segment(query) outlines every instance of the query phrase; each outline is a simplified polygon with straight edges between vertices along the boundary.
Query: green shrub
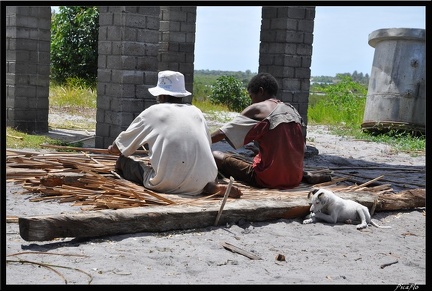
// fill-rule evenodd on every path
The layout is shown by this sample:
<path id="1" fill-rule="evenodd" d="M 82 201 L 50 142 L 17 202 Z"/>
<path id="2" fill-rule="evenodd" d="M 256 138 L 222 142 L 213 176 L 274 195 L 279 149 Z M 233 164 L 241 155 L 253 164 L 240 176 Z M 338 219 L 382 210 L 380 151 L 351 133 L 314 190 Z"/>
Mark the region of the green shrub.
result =
<path id="1" fill-rule="evenodd" d="M 216 104 L 221 104 L 227 106 L 229 110 L 237 112 L 241 112 L 243 109 L 251 104 L 251 101 L 248 94 L 246 89 L 241 81 L 232 76 L 224 76 L 217 77 L 215 84 L 211 87 L 211 94 L 209 98 L 211 103 Z"/>
<path id="2" fill-rule="evenodd" d="M 59 6 L 59 13 L 52 14 L 51 29 L 51 79 L 58 84 L 63 85 L 68 78 L 78 78 L 84 80 L 88 86 L 95 86 L 97 81 L 98 57 L 98 35 L 99 23 L 98 25 L 99 14 L 96 6 Z"/>

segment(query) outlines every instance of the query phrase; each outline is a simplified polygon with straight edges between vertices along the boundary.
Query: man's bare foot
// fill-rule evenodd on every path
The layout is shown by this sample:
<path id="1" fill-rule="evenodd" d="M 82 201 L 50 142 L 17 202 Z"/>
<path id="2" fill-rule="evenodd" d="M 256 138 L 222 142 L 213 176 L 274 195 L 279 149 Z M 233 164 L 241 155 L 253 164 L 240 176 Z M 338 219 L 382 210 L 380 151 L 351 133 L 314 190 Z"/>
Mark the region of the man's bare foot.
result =
<path id="1" fill-rule="evenodd" d="M 243 194 L 240 189 L 234 186 L 232 186 L 230 190 L 229 197 L 234 198 L 240 198 Z M 226 191 L 228 187 L 229 186 L 222 185 L 218 185 L 219 190 L 217 194 L 217 196 L 224 196 Z"/>
<path id="2" fill-rule="evenodd" d="M 205 187 L 203 190 L 203 194 L 221 196 L 223 197 L 228 187 L 227 185 L 223 185 L 213 182 L 209 182 Z M 240 198 L 243 194 L 240 189 L 234 186 L 232 186 L 230 190 L 229 197 L 234 198 Z"/>

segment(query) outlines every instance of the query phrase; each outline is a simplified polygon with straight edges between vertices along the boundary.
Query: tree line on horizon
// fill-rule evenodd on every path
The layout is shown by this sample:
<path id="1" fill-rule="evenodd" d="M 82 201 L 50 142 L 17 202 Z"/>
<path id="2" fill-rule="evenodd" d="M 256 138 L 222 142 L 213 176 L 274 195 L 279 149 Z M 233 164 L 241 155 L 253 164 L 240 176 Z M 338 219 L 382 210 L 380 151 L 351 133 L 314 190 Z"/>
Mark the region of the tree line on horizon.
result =
<path id="1" fill-rule="evenodd" d="M 99 13 L 96 6 L 60 6 L 58 13 L 52 13 L 51 26 L 51 72 L 50 76 L 53 82 L 60 85 L 70 82 L 68 79 L 79 79 L 81 83 L 91 87 L 95 87 L 97 82 L 97 49 L 98 21 Z M 257 73 L 250 70 L 242 71 L 208 70 L 195 70 L 194 75 L 200 77 L 200 81 L 211 85 L 219 76 L 232 76 L 239 80 L 246 87 L 250 79 Z M 369 81 L 369 75 L 354 71 L 352 74 L 348 73 L 338 74 L 334 77 L 330 76 L 311 76 L 311 83 L 323 85 L 328 84 L 336 84 L 339 80 L 338 75 L 346 75 L 351 76 L 352 80 L 361 84 L 367 85 Z"/>
<path id="2" fill-rule="evenodd" d="M 253 76 L 257 74 L 257 72 L 252 72 L 251 70 L 241 71 L 235 71 L 213 70 L 194 70 L 194 75 L 209 80 L 214 80 L 220 76 L 233 76 L 244 84 L 246 85 Z M 314 84 L 323 85 L 334 84 L 340 81 L 340 76 L 347 76 L 351 77 L 353 81 L 367 86 L 369 82 L 369 74 L 358 73 L 356 70 L 352 73 L 344 73 L 336 74 L 336 76 L 311 76 L 311 83 Z"/>

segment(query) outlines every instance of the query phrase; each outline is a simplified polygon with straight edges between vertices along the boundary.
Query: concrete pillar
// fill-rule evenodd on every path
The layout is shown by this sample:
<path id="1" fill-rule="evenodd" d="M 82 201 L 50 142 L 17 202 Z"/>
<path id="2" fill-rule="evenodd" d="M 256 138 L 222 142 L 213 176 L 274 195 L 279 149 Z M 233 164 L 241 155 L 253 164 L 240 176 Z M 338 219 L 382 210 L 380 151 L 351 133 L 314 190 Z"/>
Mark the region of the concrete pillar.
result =
<path id="1" fill-rule="evenodd" d="M 148 88 L 156 85 L 158 69 L 159 31 L 159 16 L 160 10 L 159 6 L 155 7 L 141 6 L 100 6 L 99 14 L 98 74 L 96 128 L 95 148 L 105 148 L 110 145 L 121 131 L 126 129 L 136 116 L 146 108 L 156 103 L 156 99 L 148 92 Z"/>
<path id="2" fill-rule="evenodd" d="M 291 103 L 298 110 L 307 125 L 307 113 L 310 83 L 313 35 L 315 12 L 315 6 L 294 6 L 270 7 L 262 6 L 262 20 L 260 38 L 259 72 L 267 72 L 273 75 L 278 81 L 280 88 L 278 96 L 282 101 Z"/>
<path id="3" fill-rule="evenodd" d="M 50 40 L 51 10 L 50 6 L 6 6 L 6 125 L 28 133 L 41 133 L 48 132 L 49 94 L 50 50 Z"/>
<path id="4" fill-rule="evenodd" d="M 95 147 L 106 148 L 121 131 L 125 129 L 140 112 L 156 102 L 155 98 L 146 90 L 156 85 L 158 71 L 168 69 L 180 71 L 185 75 L 186 89 L 193 93 L 194 52 L 196 17 L 196 6 L 159 7 L 141 6 L 99 6 L 98 73 L 96 131 Z M 50 6 L 6 6 L 6 117 L 7 125 L 29 132 L 48 132 L 50 44 L 50 27 L 51 15 Z M 307 125 L 307 114 L 315 6 L 264 7 L 262 9 L 261 41 L 258 72 L 269 72 L 275 76 L 280 86 L 279 96 L 283 101 L 291 103 L 298 109 Z M 191 103 L 192 96 L 185 99 L 185 103 Z"/>
<path id="5" fill-rule="evenodd" d="M 159 53 L 158 57 L 159 63 L 159 71 L 168 70 L 178 71 L 184 74 L 185 78 L 185 85 L 186 89 L 193 94 L 194 62 L 195 32 L 196 22 L 196 6 L 162 6 L 160 13 L 160 32 Z M 192 95 L 183 98 L 183 103 L 192 103 Z"/>
<path id="6" fill-rule="evenodd" d="M 374 30 L 369 36 L 368 42 L 375 50 L 364 115 L 362 126 L 365 130 L 372 131 L 405 130 L 425 133 L 426 112 L 426 29 L 395 28 Z"/>

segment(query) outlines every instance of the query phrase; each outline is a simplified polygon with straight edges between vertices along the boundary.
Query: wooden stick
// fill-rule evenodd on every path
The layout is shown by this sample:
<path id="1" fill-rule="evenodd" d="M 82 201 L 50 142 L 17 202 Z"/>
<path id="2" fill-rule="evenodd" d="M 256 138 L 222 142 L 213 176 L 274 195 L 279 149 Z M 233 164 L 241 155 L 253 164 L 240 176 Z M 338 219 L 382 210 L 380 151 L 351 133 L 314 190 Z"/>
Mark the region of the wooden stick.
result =
<path id="1" fill-rule="evenodd" d="M 86 151 L 96 153 L 100 153 L 109 154 L 108 151 L 108 149 L 90 148 L 75 147 L 69 146 L 63 146 L 44 144 L 40 144 L 41 147 L 50 148 L 67 150 L 80 151 Z"/>
<path id="2" fill-rule="evenodd" d="M 93 161 L 97 164 L 103 164 L 101 163 L 92 157 L 87 153 L 83 151 L 81 152 L 87 157 Z"/>
<path id="3" fill-rule="evenodd" d="M 376 181 L 384 177 L 384 175 L 382 175 L 380 176 L 375 178 L 367 182 L 352 188 L 353 192 L 354 191 L 363 187 L 365 187 L 370 184 L 371 184 Z"/>
<path id="4" fill-rule="evenodd" d="M 18 139 L 23 140 L 23 137 L 10 135 L 11 134 L 6 134 L 8 138 L 9 137 Z"/>
<path id="5" fill-rule="evenodd" d="M 6 223 L 18 223 L 18 216 L 6 216 Z"/>
<path id="6" fill-rule="evenodd" d="M 95 138 L 95 135 L 90 135 L 92 136 L 87 137 L 74 141 L 68 142 L 71 144 L 80 142 L 85 141 L 90 139 Z"/>
<path id="7" fill-rule="evenodd" d="M 228 197 L 233 184 L 234 180 L 232 176 L 230 176 L 230 181 L 228 186 L 225 192 L 223 200 L 219 210 L 215 221 L 214 226 L 217 226 L 218 223 L 224 206 Z"/>
<path id="8" fill-rule="evenodd" d="M 317 184 L 314 184 L 313 187 L 316 188 L 323 187 L 334 184 L 338 182 L 344 181 L 348 179 L 344 178 L 339 178 L 337 179 L 333 179 L 330 181 Z"/>
<path id="9" fill-rule="evenodd" d="M 378 201 L 377 197 L 374 201 L 372 208 L 371 206 L 370 215 L 372 217 L 374 215 Z"/>
<path id="10" fill-rule="evenodd" d="M 403 181 L 404 182 L 403 184 L 393 180 L 389 179 L 381 179 L 381 181 L 391 182 L 392 184 L 402 186 L 400 187 L 405 187 L 405 185 L 418 186 L 416 187 L 424 188 L 425 186 L 425 184 L 420 184 L 411 182 Z M 352 178 L 355 177 L 363 179 L 370 179 L 370 177 L 367 177 L 359 175 L 351 174 L 339 173 L 335 172 L 334 175 L 339 176 L 343 175 L 344 176 L 349 176 L 347 179 L 352 182 L 356 183 L 360 183 L 360 181 L 356 179 Z"/>
<path id="11" fill-rule="evenodd" d="M 44 144 L 40 144 L 41 147 L 45 147 L 50 148 L 68 150 L 79 151 L 83 151 L 95 153 L 110 154 L 108 151 L 108 149 L 92 148 L 75 147 L 69 146 L 63 146 Z M 133 154 L 148 154 L 148 151 L 146 150 L 138 150 Z"/>
<path id="12" fill-rule="evenodd" d="M 119 179 L 123 179 L 123 177 L 121 177 L 118 173 L 113 170 L 111 170 L 110 173 L 117 177 Z"/>
<path id="13" fill-rule="evenodd" d="M 391 184 L 383 184 L 381 185 L 374 186 L 372 187 L 368 187 L 369 192 L 370 191 L 374 191 L 373 192 L 382 190 L 391 188 Z"/>
<path id="14" fill-rule="evenodd" d="M 246 251 L 240 248 L 226 242 L 222 242 L 224 243 L 221 243 L 224 248 L 229 250 L 235 253 L 238 253 L 247 257 L 254 260 L 261 260 L 262 258 L 252 253 Z"/>
<path id="15" fill-rule="evenodd" d="M 413 172 L 421 171 L 425 171 L 425 169 L 409 169 L 397 167 L 367 167 L 368 170 L 375 170 L 394 171 Z M 365 167 L 357 166 L 359 167 L 352 166 L 350 167 L 345 167 L 329 168 L 329 170 L 346 170 L 361 169 L 365 169 Z"/>

